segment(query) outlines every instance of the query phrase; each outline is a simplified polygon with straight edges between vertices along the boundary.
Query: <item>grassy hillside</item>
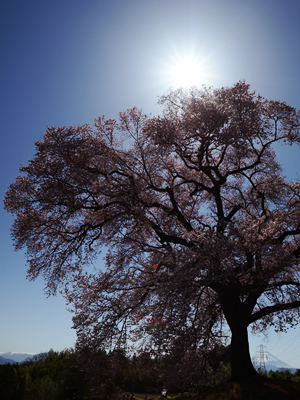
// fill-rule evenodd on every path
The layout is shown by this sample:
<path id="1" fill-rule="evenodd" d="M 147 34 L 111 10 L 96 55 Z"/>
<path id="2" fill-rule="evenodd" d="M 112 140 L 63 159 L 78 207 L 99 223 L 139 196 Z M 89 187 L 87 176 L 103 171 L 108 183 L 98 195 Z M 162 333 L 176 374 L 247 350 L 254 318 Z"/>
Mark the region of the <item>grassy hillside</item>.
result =
<path id="1" fill-rule="evenodd" d="M 255 379 L 247 380 L 239 382 L 234 382 L 234 381 L 225 383 L 219 386 L 208 390 L 200 395 L 192 398 L 192 400 L 300 400 L 300 384 L 298 383 L 283 380 L 265 379 L 263 378 Z"/>

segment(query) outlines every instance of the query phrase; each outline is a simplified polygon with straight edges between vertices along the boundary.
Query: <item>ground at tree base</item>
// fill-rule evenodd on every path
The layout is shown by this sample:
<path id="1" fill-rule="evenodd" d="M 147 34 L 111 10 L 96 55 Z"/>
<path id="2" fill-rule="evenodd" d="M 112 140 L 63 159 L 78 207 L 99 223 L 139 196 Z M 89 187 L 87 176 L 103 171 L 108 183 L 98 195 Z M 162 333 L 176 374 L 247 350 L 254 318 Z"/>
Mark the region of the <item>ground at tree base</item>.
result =
<path id="1" fill-rule="evenodd" d="M 238 381 L 230 381 L 208 390 L 188 400 L 300 400 L 300 385 L 299 383 L 283 380 L 279 380 L 263 378 L 253 378 L 247 380 L 236 382 Z"/>

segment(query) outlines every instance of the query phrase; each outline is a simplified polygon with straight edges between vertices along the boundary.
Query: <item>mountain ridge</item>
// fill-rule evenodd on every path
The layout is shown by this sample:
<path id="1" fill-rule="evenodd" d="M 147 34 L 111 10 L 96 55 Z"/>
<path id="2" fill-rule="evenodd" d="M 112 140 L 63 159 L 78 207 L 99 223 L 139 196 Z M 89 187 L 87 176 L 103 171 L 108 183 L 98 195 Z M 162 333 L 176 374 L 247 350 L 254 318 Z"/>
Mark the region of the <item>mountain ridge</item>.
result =
<path id="1" fill-rule="evenodd" d="M 8 361 L 3 363 L 9 363 L 11 364 L 16 363 L 20 363 L 36 355 L 37 354 L 31 353 L 24 353 L 10 352 L 6 352 L 4 353 L 0 353 L 0 364 L 2 364 L 1 359 L 7 360 Z"/>
<path id="2" fill-rule="evenodd" d="M 3 358 L 5 357 L 0 356 L 0 365 L 10 364 L 14 364 L 15 362 L 14 360 L 7 358 Z"/>
<path id="3" fill-rule="evenodd" d="M 293 373 L 294 372 L 296 372 L 297 368 L 295 368 L 279 359 L 267 351 L 263 351 L 260 355 L 260 353 L 255 356 L 252 357 L 252 362 L 255 368 L 264 370 L 264 369 L 268 372 L 272 370 L 275 371 L 289 370 Z"/>

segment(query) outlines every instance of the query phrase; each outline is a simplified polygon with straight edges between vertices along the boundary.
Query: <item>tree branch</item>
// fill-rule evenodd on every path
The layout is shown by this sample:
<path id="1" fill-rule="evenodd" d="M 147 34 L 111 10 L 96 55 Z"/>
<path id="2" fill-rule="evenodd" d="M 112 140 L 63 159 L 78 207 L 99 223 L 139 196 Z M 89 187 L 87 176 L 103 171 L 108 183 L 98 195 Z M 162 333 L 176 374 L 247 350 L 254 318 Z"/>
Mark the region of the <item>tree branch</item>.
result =
<path id="1" fill-rule="evenodd" d="M 300 307 L 300 301 L 294 301 L 294 302 L 283 304 L 277 304 L 270 306 L 265 307 L 258 311 L 250 315 L 247 319 L 247 323 L 248 325 L 256 321 L 261 318 L 273 313 L 283 311 L 294 309 Z"/>

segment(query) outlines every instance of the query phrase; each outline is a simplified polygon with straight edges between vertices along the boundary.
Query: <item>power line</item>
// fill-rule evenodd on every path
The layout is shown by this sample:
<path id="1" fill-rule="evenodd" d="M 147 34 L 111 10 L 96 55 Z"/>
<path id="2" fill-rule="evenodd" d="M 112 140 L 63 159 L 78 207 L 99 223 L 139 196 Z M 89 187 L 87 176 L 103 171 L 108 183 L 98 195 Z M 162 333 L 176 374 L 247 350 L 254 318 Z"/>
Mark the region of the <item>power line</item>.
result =
<path id="1" fill-rule="evenodd" d="M 292 339 L 282 347 L 284 347 L 286 348 L 278 354 L 278 356 L 282 354 L 282 353 L 286 353 L 289 348 L 298 340 L 300 336 L 298 336 Z M 288 352 L 293 351 L 293 349 L 291 350 Z M 285 347 L 286 345 L 288 347 Z"/>

